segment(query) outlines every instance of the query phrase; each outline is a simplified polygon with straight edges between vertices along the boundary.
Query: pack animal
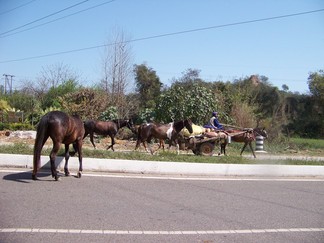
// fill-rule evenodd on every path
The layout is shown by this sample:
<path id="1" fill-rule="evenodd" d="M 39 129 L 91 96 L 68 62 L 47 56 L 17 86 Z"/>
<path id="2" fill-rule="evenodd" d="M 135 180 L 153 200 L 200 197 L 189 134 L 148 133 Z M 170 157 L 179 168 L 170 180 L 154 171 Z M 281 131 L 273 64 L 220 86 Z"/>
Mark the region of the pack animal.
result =
<path id="1" fill-rule="evenodd" d="M 37 127 L 37 131 L 34 148 L 33 164 L 33 168 L 32 179 L 37 181 L 37 172 L 40 167 L 40 159 L 41 151 L 45 143 L 50 136 L 53 142 L 53 147 L 50 154 L 51 173 L 53 178 L 57 181 L 59 178 L 55 166 L 55 160 L 58 152 L 62 143 L 65 145 L 65 159 L 64 172 L 67 177 L 70 173 L 68 169 L 69 151 L 69 145 L 74 143 L 74 149 L 78 152 L 79 166 L 79 170 L 77 175 L 80 179 L 82 170 L 82 146 L 84 134 L 85 133 L 84 126 L 82 121 L 77 115 L 71 116 L 63 112 L 59 111 L 53 111 L 44 115 L 41 119 Z"/>
<path id="2" fill-rule="evenodd" d="M 251 127 L 251 129 L 237 130 L 228 130 L 224 131 L 229 135 L 227 136 L 231 136 L 231 141 L 235 142 L 244 143 L 244 144 L 241 150 L 240 155 L 242 155 L 242 154 L 248 144 L 255 159 L 256 157 L 256 156 L 252 147 L 252 142 L 256 140 L 256 136 L 258 136 L 259 135 L 265 137 L 263 138 L 267 138 L 267 133 L 265 129 L 257 128 L 252 129 Z M 226 143 L 221 145 L 221 153 L 223 152 L 225 156 L 226 152 L 225 150 L 227 143 L 226 141 Z"/>

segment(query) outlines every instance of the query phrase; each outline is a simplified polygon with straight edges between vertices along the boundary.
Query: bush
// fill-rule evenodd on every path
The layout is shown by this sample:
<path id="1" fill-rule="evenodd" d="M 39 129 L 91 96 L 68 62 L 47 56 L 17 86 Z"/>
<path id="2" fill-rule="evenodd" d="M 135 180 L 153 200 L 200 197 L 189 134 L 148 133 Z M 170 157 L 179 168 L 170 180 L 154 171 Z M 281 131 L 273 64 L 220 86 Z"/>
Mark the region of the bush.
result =
<path id="1" fill-rule="evenodd" d="M 0 123 L 0 129 L 1 131 L 5 130 L 9 130 L 9 124 L 7 123 Z"/>
<path id="2" fill-rule="evenodd" d="M 0 130 L 10 130 L 14 131 L 19 130 L 35 130 L 34 126 L 30 125 L 32 124 L 26 123 L 0 123 Z"/>

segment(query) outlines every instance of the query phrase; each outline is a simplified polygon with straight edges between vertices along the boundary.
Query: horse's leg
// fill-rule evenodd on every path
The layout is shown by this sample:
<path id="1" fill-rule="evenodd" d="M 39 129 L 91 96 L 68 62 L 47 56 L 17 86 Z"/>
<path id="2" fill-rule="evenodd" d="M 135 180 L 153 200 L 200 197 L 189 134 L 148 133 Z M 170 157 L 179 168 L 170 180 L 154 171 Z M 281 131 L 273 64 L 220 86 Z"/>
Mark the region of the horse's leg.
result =
<path id="1" fill-rule="evenodd" d="M 135 147 L 134 151 L 135 150 L 137 150 L 139 148 L 141 141 L 140 139 L 137 139 Z M 145 147 L 144 141 L 143 143 L 144 147 Z"/>
<path id="2" fill-rule="evenodd" d="M 94 134 L 92 131 L 90 134 L 90 140 L 94 148 L 96 149 L 96 148 L 93 138 L 94 140 Z"/>
<path id="3" fill-rule="evenodd" d="M 226 155 L 226 150 L 225 149 L 227 144 L 226 143 L 222 143 L 221 141 L 220 146 L 220 153 L 218 154 L 219 156 L 223 154 Z"/>
<path id="4" fill-rule="evenodd" d="M 165 147 L 164 140 L 162 139 L 159 140 L 160 143 L 159 148 L 163 147 L 162 148 L 164 152 L 165 151 Z"/>
<path id="5" fill-rule="evenodd" d="M 150 149 L 147 149 L 149 150 L 145 149 L 152 154 L 153 155 L 157 150 L 155 152 L 151 146 L 151 141 L 152 137 L 150 137 L 146 139 L 146 143 L 148 148 Z"/>
<path id="6" fill-rule="evenodd" d="M 83 139 L 90 133 L 86 131 L 85 132 L 85 133 L 83 137 Z"/>
<path id="7" fill-rule="evenodd" d="M 146 152 L 149 153 L 153 154 L 151 150 L 150 146 L 149 146 L 147 141 L 143 141 L 142 143 Z"/>
<path id="8" fill-rule="evenodd" d="M 61 143 L 57 142 L 54 142 L 53 140 L 53 148 L 50 154 L 50 158 L 51 168 L 52 177 L 57 181 L 59 180 L 59 175 L 58 177 L 56 169 L 55 165 L 55 162 L 56 156 L 60 148 Z"/>
<path id="9" fill-rule="evenodd" d="M 111 139 L 111 146 L 110 144 L 107 148 L 107 151 L 110 147 L 111 148 L 113 152 L 114 150 L 113 145 L 115 144 L 114 135 L 110 135 Z"/>
<path id="10" fill-rule="evenodd" d="M 246 147 L 248 143 L 249 142 L 245 142 L 240 154 L 241 156 Z"/>
<path id="11" fill-rule="evenodd" d="M 69 170 L 68 169 L 68 161 L 70 156 L 69 153 L 69 145 L 66 144 L 65 147 L 65 161 L 64 170 L 65 176 L 69 176 L 70 174 Z M 73 146 L 75 150 L 76 153 L 78 149 L 76 144 L 74 143 L 73 142 Z"/>
<path id="12" fill-rule="evenodd" d="M 255 159 L 256 157 L 256 156 L 252 147 L 251 140 L 249 143 L 249 146 L 251 150 L 254 157 Z"/>
<path id="13" fill-rule="evenodd" d="M 226 141 L 223 145 L 223 152 L 226 157 L 226 149 L 227 143 Z"/>
<path id="14" fill-rule="evenodd" d="M 159 150 L 162 146 L 162 148 L 164 152 L 164 140 L 163 139 L 159 139 L 159 144 L 158 148 Z"/>
<path id="15" fill-rule="evenodd" d="M 83 157 L 82 152 L 82 148 L 83 142 L 84 141 L 80 140 L 76 142 L 77 147 L 78 151 L 79 166 L 79 170 L 77 176 L 79 178 L 81 178 L 82 174 L 81 174 L 83 170 L 82 157 Z"/>
<path id="16" fill-rule="evenodd" d="M 176 140 L 178 139 L 174 140 L 176 144 L 177 154 L 178 156 L 180 153 L 180 148 L 178 140 Z"/>

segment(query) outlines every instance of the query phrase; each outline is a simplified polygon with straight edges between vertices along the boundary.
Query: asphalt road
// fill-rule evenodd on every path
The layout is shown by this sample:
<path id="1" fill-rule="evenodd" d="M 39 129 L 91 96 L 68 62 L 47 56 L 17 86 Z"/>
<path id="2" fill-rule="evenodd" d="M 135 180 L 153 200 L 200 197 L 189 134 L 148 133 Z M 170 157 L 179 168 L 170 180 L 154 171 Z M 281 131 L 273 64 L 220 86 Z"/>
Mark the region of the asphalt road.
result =
<path id="1" fill-rule="evenodd" d="M 73 176 L 63 177 L 61 181 L 55 182 L 47 173 L 39 175 L 40 181 L 32 181 L 30 172 L 8 170 L 0 169 L 0 242 L 150 242 L 286 242 L 324 242 L 324 180 L 308 179 L 209 178 L 161 177 L 116 174 L 112 175 L 99 173 L 85 174 L 79 179 Z"/>

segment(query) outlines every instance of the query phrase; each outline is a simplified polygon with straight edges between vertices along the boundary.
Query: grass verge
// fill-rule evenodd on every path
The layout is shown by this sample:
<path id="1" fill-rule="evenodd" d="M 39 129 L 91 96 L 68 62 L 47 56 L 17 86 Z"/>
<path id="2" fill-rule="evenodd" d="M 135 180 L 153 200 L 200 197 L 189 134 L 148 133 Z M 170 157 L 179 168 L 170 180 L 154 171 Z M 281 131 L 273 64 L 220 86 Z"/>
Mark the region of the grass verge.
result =
<path id="1" fill-rule="evenodd" d="M 196 156 L 191 153 L 183 153 L 179 155 L 176 155 L 175 151 L 162 151 L 155 155 L 151 155 L 147 153 L 135 151 L 129 152 L 116 152 L 104 150 L 97 149 L 97 150 L 85 148 L 83 150 L 83 156 L 90 158 L 102 158 L 115 159 L 132 160 L 155 161 L 166 162 L 170 161 L 177 162 L 200 163 L 211 163 L 234 164 L 269 164 L 292 165 L 324 165 L 324 161 L 309 160 L 281 159 L 283 160 L 271 159 L 254 159 L 243 157 L 239 155 L 240 147 L 234 146 L 230 146 L 227 151 L 228 156 Z M 23 143 L 16 143 L 12 145 L 4 145 L 0 146 L 0 153 L 13 154 L 33 154 L 33 148 L 27 144 Z M 48 156 L 50 154 L 51 148 L 44 148 L 42 151 L 42 155 Z M 57 155 L 62 156 L 64 153 L 63 146 Z M 243 154 L 249 154 L 252 152 L 248 150 Z"/>

